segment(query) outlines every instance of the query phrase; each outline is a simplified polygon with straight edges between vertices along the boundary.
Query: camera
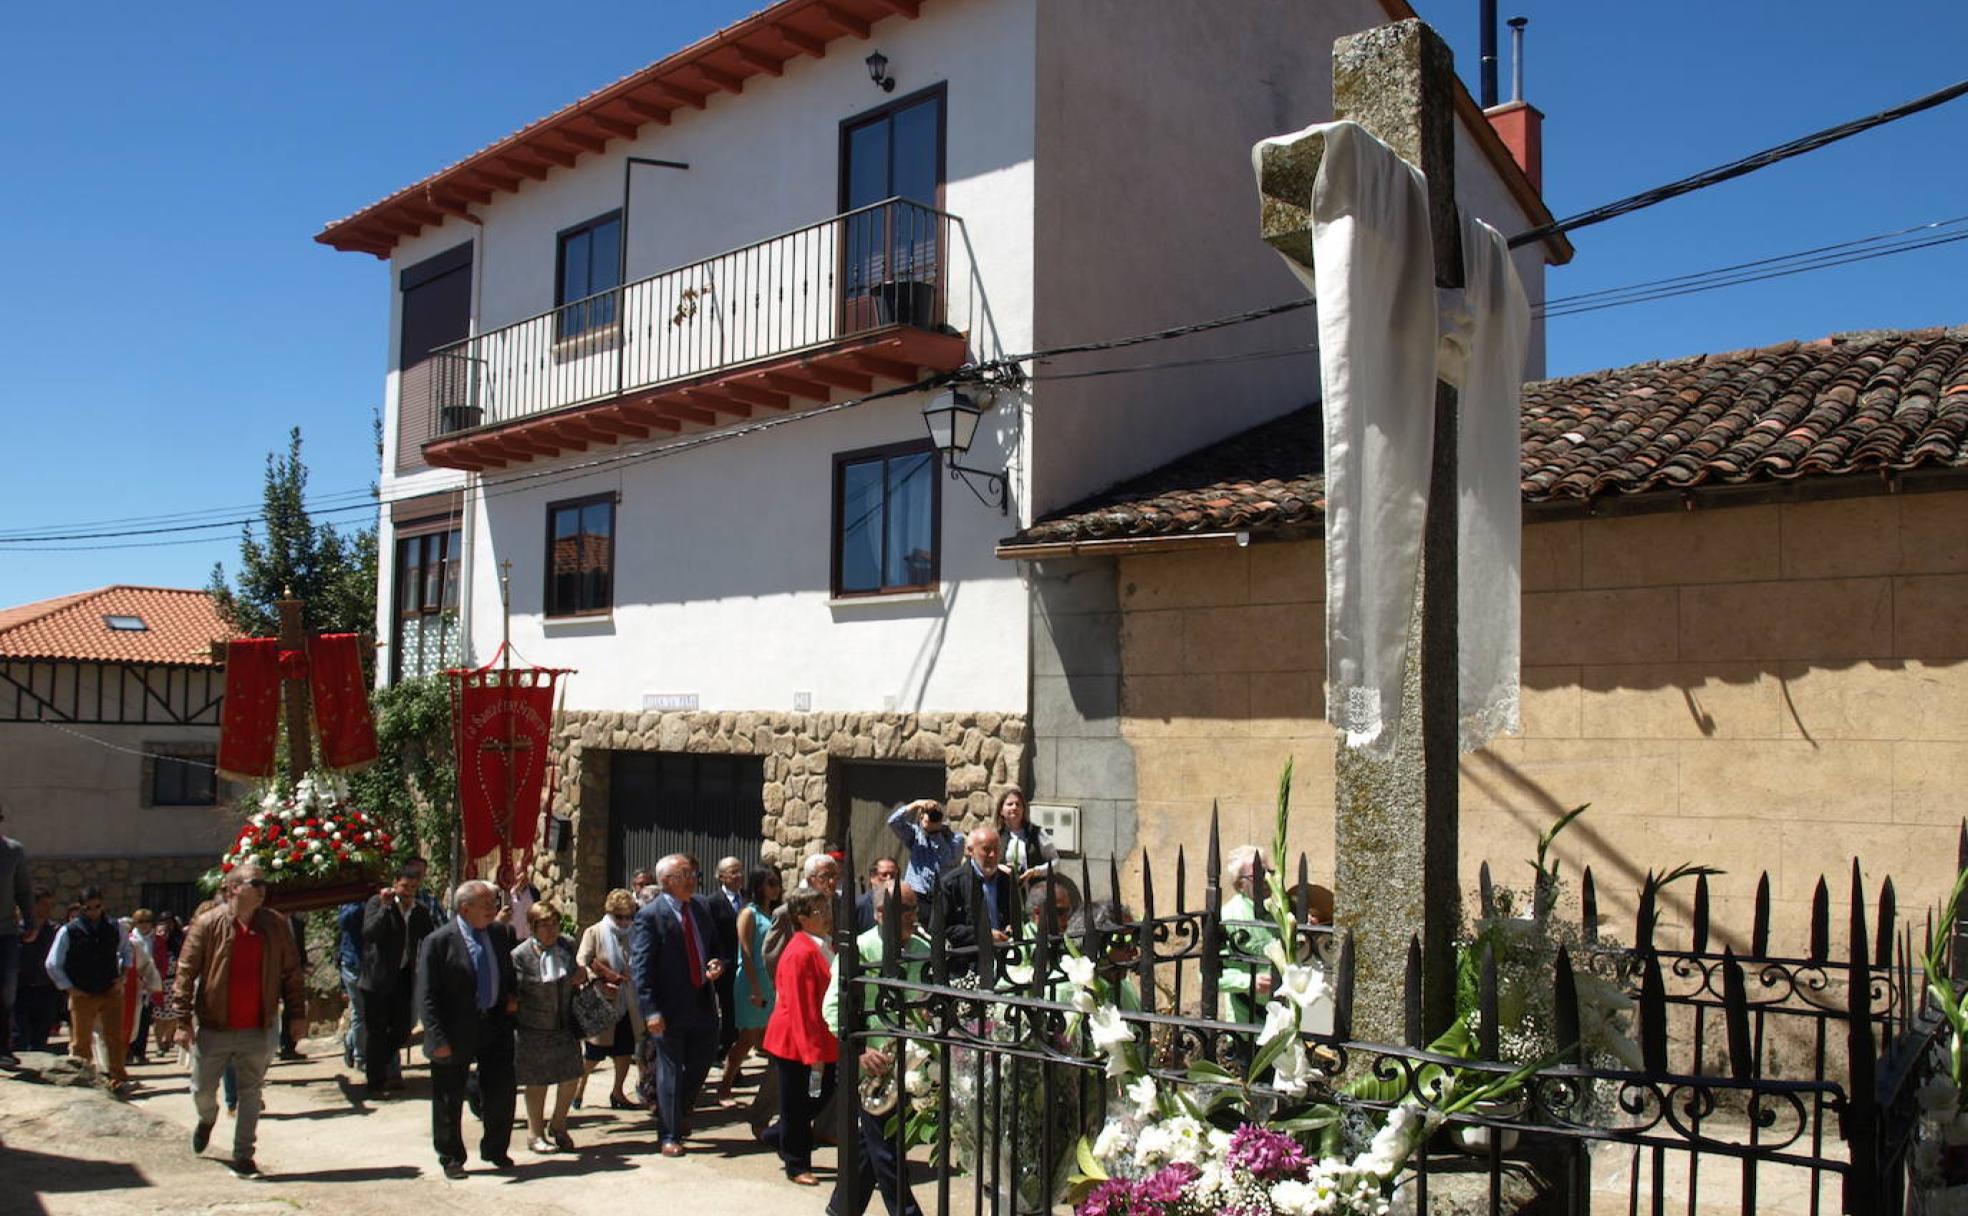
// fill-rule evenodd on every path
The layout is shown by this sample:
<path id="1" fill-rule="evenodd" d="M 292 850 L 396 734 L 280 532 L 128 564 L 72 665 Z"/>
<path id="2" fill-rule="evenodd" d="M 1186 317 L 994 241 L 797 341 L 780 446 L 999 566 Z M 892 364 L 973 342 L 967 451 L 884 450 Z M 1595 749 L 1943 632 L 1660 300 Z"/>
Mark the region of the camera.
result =
<path id="1" fill-rule="evenodd" d="M 925 822 L 932 823 L 942 823 L 944 816 L 941 806 L 932 806 L 924 810 L 923 815 Z"/>

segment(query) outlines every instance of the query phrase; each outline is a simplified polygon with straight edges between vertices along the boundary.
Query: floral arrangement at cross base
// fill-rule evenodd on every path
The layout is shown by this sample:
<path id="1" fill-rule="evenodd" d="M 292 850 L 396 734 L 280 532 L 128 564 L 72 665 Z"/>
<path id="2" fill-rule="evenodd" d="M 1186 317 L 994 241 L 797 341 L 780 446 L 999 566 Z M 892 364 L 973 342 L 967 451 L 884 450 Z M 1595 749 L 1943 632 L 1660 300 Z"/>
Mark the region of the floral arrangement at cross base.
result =
<path id="1" fill-rule="evenodd" d="M 299 781 L 291 798 L 283 799 L 277 791 L 269 792 L 243 826 L 209 878 L 215 881 L 242 864 L 256 864 L 270 886 L 291 888 L 365 879 L 389 862 L 396 852 L 392 835 L 373 817 L 349 804 L 348 786 L 334 774 L 306 775 Z"/>
<path id="2" fill-rule="evenodd" d="M 1283 944 L 1297 941 L 1296 927 L 1281 883 L 1266 898 L 1266 911 L 1278 927 L 1265 953 L 1283 978 L 1270 997 L 1247 1076 L 1240 1078 L 1209 1062 L 1191 1064 L 1184 1087 L 1158 1078 L 1143 1068 L 1134 1036 L 1090 961 L 1075 954 L 1063 962 L 1067 1002 L 1086 1016 L 1094 1050 L 1105 1057 L 1108 1075 L 1122 1092 L 1095 1140 L 1079 1142 L 1076 1216 L 1388 1216 L 1394 1182 L 1415 1150 L 1450 1116 L 1516 1095 L 1527 1077 L 1551 1061 L 1542 1059 L 1482 1085 L 1469 1084 L 1462 1071 L 1431 1064 L 1415 1071 L 1411 1090 L 1388 1094 L 1356 1092 L 1353 1097 L 1393 1103 L 1363 1150 L 1349 1158 L 1337 1154 L 1346 1115 L 1336 1103 L 1305 1102 L 1320 1072 L 1305 1044 L 1315 1006 L 1326 997 L 1323 970 L 1288 955 Z M 1283 856 L 1289 818 L 1290 764 L 1281 778 L 1274 848 Z M 1467 1026 L 1460 1024 L 1430 1048 L 1439 1054 L 1466 1054 Z M 1240 1108 L 1244 1116 L 1232 1130 L 1218 1125 Z M 1321 1152 L 1307 1147 L 1316 1131 Z"/>

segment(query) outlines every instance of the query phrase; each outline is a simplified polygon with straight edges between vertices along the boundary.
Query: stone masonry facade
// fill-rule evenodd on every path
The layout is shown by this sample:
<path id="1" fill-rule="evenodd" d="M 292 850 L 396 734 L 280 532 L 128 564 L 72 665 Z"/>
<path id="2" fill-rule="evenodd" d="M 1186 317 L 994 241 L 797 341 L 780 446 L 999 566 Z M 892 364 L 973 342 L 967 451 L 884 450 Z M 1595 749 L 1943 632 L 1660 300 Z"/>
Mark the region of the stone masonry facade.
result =
<path id="1" fill-rule="evenodd" d="M 597 914 L 608 884 L 609 812 L 609 757 L 615 752 L 640 751 L 762 757 L 762 860 L 793 878 L 803 858 L 839 837 L 836 765 L 847 760 L 941 762 L 946 770 L 945 800 L 960 831 L 987 820 L 999 794 L 1012 783 L 1027 787 L 1030 727 L 1024 714 L 993 712 L 710 712 L 567 711 L 559 715 L 553 745 L 555 757 L 553 814 L 572 820 L 571 848 L 542 854 L 538 864 L 544 891 L 584 922 Z"/>

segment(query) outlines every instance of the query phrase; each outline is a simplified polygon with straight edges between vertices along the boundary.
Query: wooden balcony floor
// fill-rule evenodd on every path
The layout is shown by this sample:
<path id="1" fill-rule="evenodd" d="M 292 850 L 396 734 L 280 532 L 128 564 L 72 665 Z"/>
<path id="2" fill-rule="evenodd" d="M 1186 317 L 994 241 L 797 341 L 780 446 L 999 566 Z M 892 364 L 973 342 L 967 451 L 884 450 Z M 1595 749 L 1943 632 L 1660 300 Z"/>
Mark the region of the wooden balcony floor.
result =
<path id="1" fill-rule="evenodd" d="M 967 340 L 963 335 L 940 333 L 904 326 L 893 326 L 833 342 L 826 347 L 764 360 L 535 415 L 444 435 L 423 445 L 427 465 L 473 471 L 493 471 L 574 452 L 678 434 L 712 430 L 757 416 L 800 411 L 865 394 L 882 385 L 910 384 L 929 374 L 956 370 L 967 360 Z"/>

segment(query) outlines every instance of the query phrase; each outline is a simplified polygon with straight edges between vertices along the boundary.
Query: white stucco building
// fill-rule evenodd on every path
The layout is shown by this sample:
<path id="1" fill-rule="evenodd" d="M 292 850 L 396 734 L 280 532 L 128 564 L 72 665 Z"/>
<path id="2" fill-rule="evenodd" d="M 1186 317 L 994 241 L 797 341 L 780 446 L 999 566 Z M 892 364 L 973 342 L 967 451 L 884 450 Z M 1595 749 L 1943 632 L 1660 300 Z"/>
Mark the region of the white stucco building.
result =
<path id="1" fill-rule="evenodd" d="M 881 844 L 880 809 L 902 795 L 935 794 L 980 817 L 1007 782 L 1034 783 L 1033 690 L 1057 643 L 1035 625 L 1027 570 L 994 557 L 994 543 L 1043 512 L 1315 397 L 1317 364 L 1305 355 L 1210 363 L 1217 357 L 1306 346 L 1313 326 L 1305 313 L 1122 350 L 1026 361 L 1021 384 L 964 390 L 985 409 L 959 475 L 929 443 L 922 381 L 1005 356 L 1151 331 L 1293 299 L 1300 289 L 1257 237 L 1249 146 L 1330 116 L 1330 49 L 1336 36 L 1411 14 L 1399 0 L 1143 6 L 1123 0 L 783 0 L 331 225 L 317 239 L 390 262 L 383 588 L 384 678 L 491 656 L 501 635 L 500 572 L 510 571 L 511 641 L 530 664 L 570 668 L 555 805 L 578 825 L 545 868 L 587 902 L 662 851 L 730 852 L 788 865 L 823 840 Z M 1536 191 L 1466 97 L 1457 163 L 1464 205 L 1510 232 L 1546 217 Z M 1520 250 L 1519 267 L 1534 301 L 1563 242 Z M 1082 848 L 1104 856 L 1100 800 L 1078 798 Z"/>

